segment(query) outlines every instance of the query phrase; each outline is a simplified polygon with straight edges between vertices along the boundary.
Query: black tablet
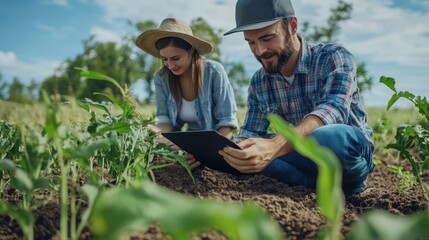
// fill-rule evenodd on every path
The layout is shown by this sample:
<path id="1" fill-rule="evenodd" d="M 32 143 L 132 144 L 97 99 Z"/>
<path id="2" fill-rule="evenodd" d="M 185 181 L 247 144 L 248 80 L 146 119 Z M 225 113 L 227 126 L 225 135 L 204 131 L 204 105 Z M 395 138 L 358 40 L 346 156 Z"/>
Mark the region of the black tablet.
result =
<path id="1" fill-rule="evenodd" d="M 239 174 L 240 172 L 229 165 L 218 152 L 220 150 L 227 146 L 239 149 L 241 148 L 238 145 L 229 139 L 220 134 L 216 131 L 212 130 L 203 130 L 201 131 L 168 132 L 162 133 L 162 135 L 171 141 L 183 150 L 191 154 L 203 165 L 213 169 L 228 173 Z"/>

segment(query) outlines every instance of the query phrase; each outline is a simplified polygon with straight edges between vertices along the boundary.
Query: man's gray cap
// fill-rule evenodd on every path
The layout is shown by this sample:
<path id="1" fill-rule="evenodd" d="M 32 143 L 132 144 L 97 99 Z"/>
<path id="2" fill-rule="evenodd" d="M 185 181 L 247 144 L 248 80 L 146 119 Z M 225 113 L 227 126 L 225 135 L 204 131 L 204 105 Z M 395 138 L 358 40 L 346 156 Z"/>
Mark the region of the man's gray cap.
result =
<path id="1" fill-rule="evenodd" d="M 232 33 L 263 28 L 282 20 L 282 19 L 295 16 L 294 10 L 292 4 L 290 0 L 238 0 L 236 4 L 236 11 L 235 15 L 236 21 L 236 28 L 232 29 L 223 35 L 227 35 Z"/>

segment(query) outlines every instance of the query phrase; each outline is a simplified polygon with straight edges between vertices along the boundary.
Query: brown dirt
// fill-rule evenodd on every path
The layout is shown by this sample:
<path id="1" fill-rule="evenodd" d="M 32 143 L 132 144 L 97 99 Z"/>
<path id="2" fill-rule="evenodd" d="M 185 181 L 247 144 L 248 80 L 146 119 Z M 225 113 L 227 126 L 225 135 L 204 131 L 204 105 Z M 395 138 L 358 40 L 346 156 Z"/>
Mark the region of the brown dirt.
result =
<path id="1" fill-rule="evenodd" d="M 202 168 L 194 171 L 195 183 L 181 166 L 174 165 L 162 169 L 156 170 L 155 175 L 158 184 L 174 190 L 200 199 L 209 198 L 227 202 L 232 201 L 254 201 L 269 213 L 275 221 L 279 223 L 288 239 L 306 239 L 314 237 L 326 222 L 317 208 L 315 191 L 302 187 L 292 187 L 261 175 L 234 176 L 206 168 Z M 370 190 L 360 194 L 346 196 L 346 206 L 344 214 L 342 232 L 344 236 L 349 230 L 350 225 L 366 212 L 375 209 L 382 209 L 397 215 L 407 215 L 426 210 L 426 205 L 419 188 L 404 192 L 399 191 L 399 177 L 379 164 L 370 175 L 367 181 Z M 35 239 L 59 239 L 59 206 L 56 202 L 52 201 L 37 208 L 36 213 Z M 12 218 L 0 214 L 0 239 L 23 239 L 22 233 L 17 223 Z M 128 238 L 133 240 L 142 239 L 168 239 L 157 226 L 152 226 L 139 232 L 131 234 Z M 213 240 L 227 238 L 213 231 L 196 236 L 195 239 Z M 12 202 L 16 201 L 16 192 L 9 190 L 4 193 L 3 197 Z M 91 232 L 86 228 L 79 239 L 91 239 Z"/>

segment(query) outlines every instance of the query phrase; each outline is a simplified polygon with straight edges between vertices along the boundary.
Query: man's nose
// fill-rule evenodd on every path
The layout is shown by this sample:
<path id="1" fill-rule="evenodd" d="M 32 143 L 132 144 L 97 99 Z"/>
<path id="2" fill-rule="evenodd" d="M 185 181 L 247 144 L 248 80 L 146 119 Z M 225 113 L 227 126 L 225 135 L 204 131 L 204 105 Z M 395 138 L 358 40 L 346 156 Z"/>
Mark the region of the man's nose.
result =
<path id="1" fill-rule="evenodd" d="M 267 49 L 264 44 L 260 43 L 255 43 L 255 54 L 260 57 L 260 55 L 261 57 L 263 53 L 266 52 Z"/>

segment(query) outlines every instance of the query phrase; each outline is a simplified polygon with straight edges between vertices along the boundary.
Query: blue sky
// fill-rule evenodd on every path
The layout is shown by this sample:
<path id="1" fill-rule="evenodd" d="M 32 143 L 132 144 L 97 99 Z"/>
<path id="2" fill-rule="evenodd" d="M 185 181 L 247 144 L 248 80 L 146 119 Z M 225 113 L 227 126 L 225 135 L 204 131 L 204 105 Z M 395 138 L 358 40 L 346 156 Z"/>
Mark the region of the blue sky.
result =
<path id="1" fill-rule="evenodd" d="M 91 0 L 1 0 L 0 5 L 0 71 L 2 75 L 2 81 L 11 81 L 16 75 L 23 83 L 28 83 L 33 79 L 39 82 L 54 73 L 54 69 L 67 59 L 71 59 L 83 52 L 82 42 L 93 34 L 98 41 L 114 41 L 121 42 L 124 34 L 137 33 L 127 25 L 126 20 L 139 21 L 153 20 L 159 22 L 166 17 L 178 17 L 188 22 L 198 17 L 203 17 L 212 27 L 228 30 L 235 26 L 234 17 L 235 0 Z M 429 31 L 429 0 L 362 0 L 353 2 L 352 19 L 343 24 L 338 42 L 353 52 L 358 61 L 365 62 L 370 75 L 374 77 L 374 86 L 371 91 L 364 94 L 365 106 L 385 106 L 392 93 L 377 81 L 383 75 L 396 78 L 398 90 L 407 90 L 417 95 L 429 97 Z M 223 58 L 243 63 L 250 74 L 259 68 L 259 64 L 250 53 L 241 33 L 225 36 L 221 46 Z M 337 0 L 292 0 L 299 22 L 324 23 L 329 15 L 329 9 L 337 4 Z M 398 106 L 410 106 L 406 101 L 400 101 Z M 138 85 L 134 90 L 137 94 L 142 91 Z"/>

